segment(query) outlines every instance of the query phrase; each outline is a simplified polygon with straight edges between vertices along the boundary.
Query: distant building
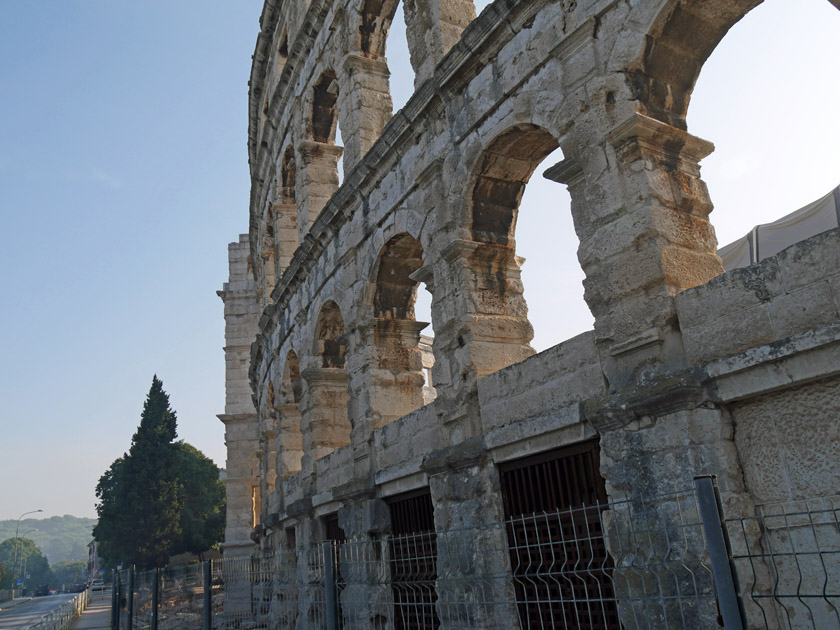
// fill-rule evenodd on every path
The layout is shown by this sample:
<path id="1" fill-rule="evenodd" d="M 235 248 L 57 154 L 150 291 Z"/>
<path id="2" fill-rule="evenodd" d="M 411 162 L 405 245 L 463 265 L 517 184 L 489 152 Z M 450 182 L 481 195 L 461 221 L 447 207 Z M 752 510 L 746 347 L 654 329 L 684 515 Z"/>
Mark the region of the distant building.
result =
<path id="1" fill-rule="evenodd" d="M 97 578 L 101 578 L 103 574 L 103 570 L 101 566 L 101 559 L 98 554 L 98 544 L 96 540 L 91 540 L 88 545 L 88 556 L 86 576 L 89 581 Z"/>

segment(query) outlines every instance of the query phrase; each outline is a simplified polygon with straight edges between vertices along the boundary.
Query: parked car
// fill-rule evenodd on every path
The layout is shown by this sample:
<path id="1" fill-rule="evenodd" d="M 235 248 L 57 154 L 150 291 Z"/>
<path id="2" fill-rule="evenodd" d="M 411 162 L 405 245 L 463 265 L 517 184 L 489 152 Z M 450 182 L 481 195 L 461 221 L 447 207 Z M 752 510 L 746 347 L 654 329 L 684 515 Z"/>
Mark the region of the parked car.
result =
<path id="1" fill-rule="evenodd" d="M 94 579 L 91 583 L 91 591 L 99 591 L 106 590 L 107 586 L 102 579 Z"/>

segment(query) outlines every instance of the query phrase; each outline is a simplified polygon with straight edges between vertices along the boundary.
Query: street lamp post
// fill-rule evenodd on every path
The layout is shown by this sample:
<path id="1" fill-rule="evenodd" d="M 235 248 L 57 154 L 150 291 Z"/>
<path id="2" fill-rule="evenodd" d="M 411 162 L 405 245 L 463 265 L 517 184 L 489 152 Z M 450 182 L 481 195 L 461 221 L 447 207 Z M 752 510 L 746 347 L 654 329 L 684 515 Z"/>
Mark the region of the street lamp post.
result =
<path id="1" fill-rule="evenodd" d="M 15 537 L 15 546 L 13 568 L 13 574 L 12 595 L 14 599 L 14 589 L 17 578 L 17 555 L 19 539 L 18 537 L 19 529 L 20 522 L 23 517 L 29 514 L 43 512 L 42 508 L 37 510 L 31 511 L 21 514 L 17 521 Z"/>

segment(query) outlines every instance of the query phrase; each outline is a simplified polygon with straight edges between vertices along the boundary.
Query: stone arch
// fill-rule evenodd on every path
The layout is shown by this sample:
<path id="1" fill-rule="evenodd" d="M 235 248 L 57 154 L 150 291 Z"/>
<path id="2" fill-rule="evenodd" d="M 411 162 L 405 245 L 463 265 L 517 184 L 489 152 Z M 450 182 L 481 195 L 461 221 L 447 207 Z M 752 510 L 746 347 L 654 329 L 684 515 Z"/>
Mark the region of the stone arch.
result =
<path id="1" fill-rule="evenodd" d="M 391 23 L 399 4 L 400 0 L 363 0 L 360 7 L 360 14 L 358 28 L 359 49 L 362 54 L 373 59 L 385 56 L 386 45 Z"/>
<path id="2" fill-rule="evenodd" d="M 634 61 L 624 71 L 633 96 L 642 105 L 642 113 L 681 129 L 687 128 L 685 120 L 692 92 L 703 65 L 731 27 L 764 0 L 717 0 L 709 1 L 669 0 L 662 4 L 652 19 Z M 834 6 L 840 8 L 840 2 L 830 0 Z"/>
<path id="3" fill-rule="evenodd" d="M 372 419 L 370 428 L 374 430 L 415 410 L 435 398 L 433 390 L 425 391 L 424 358 L 420 345 L 420 332 L 428 326 L 428 322 L 419 322 L 415 320 L 414 306 L 420 282 L 416 277 L 423 267 L 423 251 L 421 243 L 405 232 L 391 237 L 381 249 L 373 278 L 374 286 L 372 306 L 373 318 L 369 327 L 370 341 L 373 351 L 368 366 L 370 406 Z"/>
<path id="4" fill-rule="evenodd" d="M 294 204 L 296 200 L 296 191 L 297 169 L 295 152 L 293 147 L 290 143 L 284 151 L 281 165 L 280 176 L 280 191 L 279 198 L 281 202 Z"/>
<path id="5" fill-rule="evenodd" d="M 279 404 L 292 404 L 296 405 L 300 403 L 301 395 L 301 376 L 299 359 L 295 351 L 292 349 L 287 352 L 280 384 Z"/>
<path id="6" fill-rule="evenodd" d="M 560 145 L 546 129 L 530 124 L 516 126 L 496 136 L 485 149 L 477 165 L 470 197 L 472 237 L 474 241 L 515 248 L 514 233 L 518 208 L 527 183 L 540 162 Z"/>
<path id="7" fill-rule="evenodd" d="M 338 108 L 339 84 L 335 71 L 326 68 L 312 88 L 313 92 L 310 122 L 313 142 L 328 144 L 334 144 L 338 118 Z"/>
<path id="8" fill-rule="evenodd" d="M 302 382 L 298 357 L 294 350 L 289 350 L 286 355 L 277 394 L 273 406 L 279 417 L 276 443 L 277 469 L 277 475 L 282 481 L 301 471 L 301 461 L 303 454 L 303 439 L 301 427 L 301 413 L 300 408 L 302 388 Z"/>
<path id="9" fill-rule="evenodd" d="M 314 331 L 312 362 L 301 372 L 305 385 L 301 403 L 301 430 L 303 438 L 303 454 L 302 467 L 308 470 L 314 461 L 349 443 L 352 428 L 348 412 L 348 377 L 345 368 L 347 337 L 340 308 L 334 301 L 328 300 L 320 308 Z"/>
<path id="10" fill-rule="evenodd" d="M 273 383 L 268 379 L 263 390 L 262 399 L 258 415 L 260 419 L 259 444 L 257 455 L 259 462 L 259 510 L 254 511 L 259 514 L 259 523 L 267 522 L 268 515 L 273 509 L 276 498 L 275 490 L 277 479 L 277 458 L 276 450 L 278 427 L 277 418 L 274 408 L 275 393 Z"/>
<path id="11" fill-rule="evenodd" d="M 298 243 L 302 243 L 310 227 L 339 186 L 339 162 L 344 149 L 336 144 L 336 133 L 339 117 L 339 80 L 333 69 L 325 69 L 310 90 L 310 99 L 306 123 L 308 138 L 298 144 L 296 154 L 295 182 L 296 192 Z"/>
<path id="12" fill-rule="evenodd" d="M 263 260 L 265 279 L 265 285 L 264 300 L 267 304 L 279 274 L 277 267 L 277 245 L 275 231 L 275 208 L 273 204 L 268 204 L 266 212 L 261 256 Z"/>
<path id="13" fill-rule="evenodd" d="M 470 345 L 471 371 L 478 378 L 523 360 L 535 352 L 530 344 L 533 334 L 520 276 L 522 260 L 516 254 L 514 233 L 519 205 L 526 185 L 537 166 L 559 146 L 555 137 L 545 129 L 532 124 L 517 124 L 499 133 L 487 144 L 476 162 L 471 180 L 466 187 L 469 241 L 457 241 L 445 255 L 459 267 L 467 294 L 467 309 L 456 339 L 458 346 Z"/>
<path id="14" fill-rule="evenodd" d="M 277 187 L 276 203 L 274 205 L 275 239 L 277 254 L 277 278 L 288 267 L 295 250 L 299 246 L 298 219 L 298 209 L 295 190 L 297 178 L 297 169 L 295 152 L 291 142 L 284 151 L 280 166 Z"/>
<path id="15" fill-rule="evenodd" d="M 346 355 L 346 338 L 343 318 L 339 307 L 334 301 L 330 300 L 323 304 L 319 313 L 315 330 L 315 342 L 314 351 L 320 360 L 322 368 L 344 368 Z"/>

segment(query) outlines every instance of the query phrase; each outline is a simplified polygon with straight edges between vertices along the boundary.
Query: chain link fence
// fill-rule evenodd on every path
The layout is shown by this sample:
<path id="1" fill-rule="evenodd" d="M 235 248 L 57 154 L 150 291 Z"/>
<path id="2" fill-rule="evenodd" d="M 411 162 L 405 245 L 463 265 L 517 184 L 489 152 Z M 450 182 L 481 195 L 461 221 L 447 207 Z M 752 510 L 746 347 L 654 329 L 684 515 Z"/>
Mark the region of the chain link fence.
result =
<path id="1" fill-rule="evenodd" d="M 114 630 L 252 630 L 256 629 L 401 630 L 529 630 L 554 628 L 621 629 L 661 628 L 792 629 L 840 629 L 840 528 L 836 498 L 757 507 L 752 515 L 737 518 L 725 516 L 712 477 L 700 477 L 693 488 L 657 497 L 631 499 L 518 517 L 474 528 L 328 542 L 290 552 L 235 558 L 151 572 L 121 571 L 115 585 Z"/>

